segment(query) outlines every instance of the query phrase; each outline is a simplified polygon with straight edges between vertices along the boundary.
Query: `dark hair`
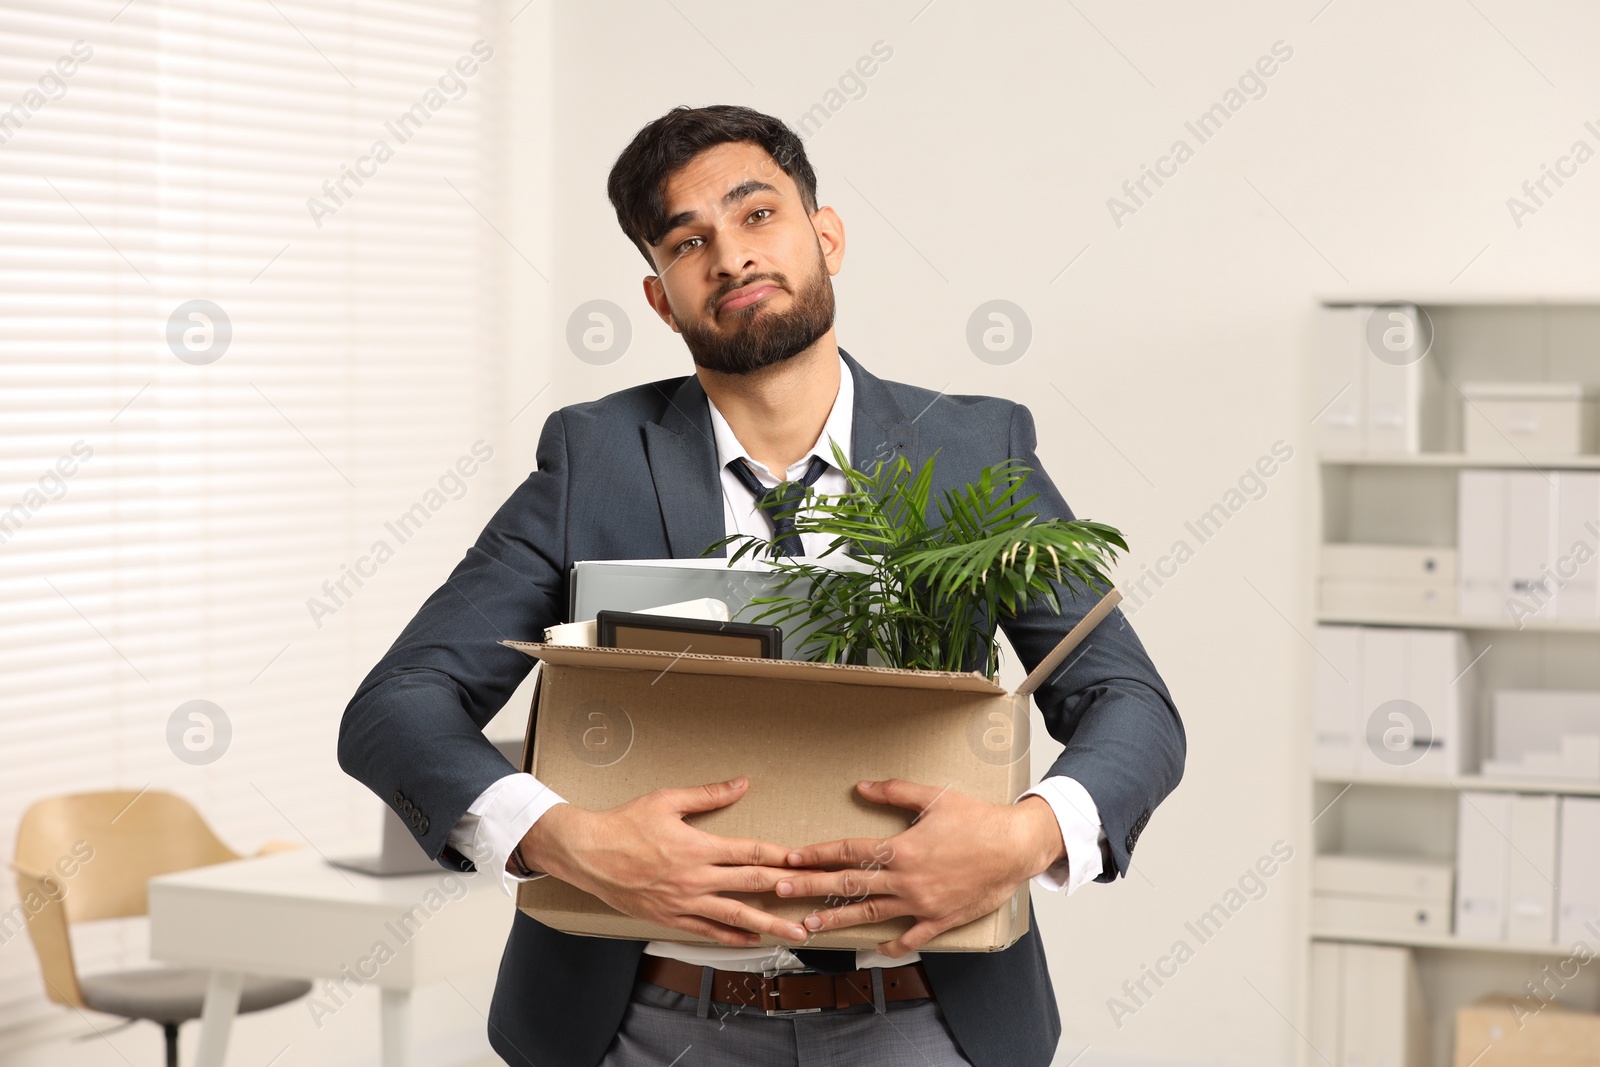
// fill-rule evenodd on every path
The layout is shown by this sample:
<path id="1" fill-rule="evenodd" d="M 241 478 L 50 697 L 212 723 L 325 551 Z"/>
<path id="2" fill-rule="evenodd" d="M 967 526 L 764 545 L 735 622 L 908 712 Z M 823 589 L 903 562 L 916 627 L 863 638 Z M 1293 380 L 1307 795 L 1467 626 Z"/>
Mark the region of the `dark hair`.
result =
<path id="1" fill-rule="evenodd" d="M 667 180 L 700 153 L 723 143 L 748 142 L 762 147 L 797 185 L 807 213 L 816 211 L 816 178 L 799 137 L 780 120 L 744 106 L 715 105 L 701 108 L 677 107 L 645 126 L 619 156 L 608 175 L 607 190 L 621 227 L 655 270 L 649 247 L 660 240 L 667 226 L 663 192 Z"/>

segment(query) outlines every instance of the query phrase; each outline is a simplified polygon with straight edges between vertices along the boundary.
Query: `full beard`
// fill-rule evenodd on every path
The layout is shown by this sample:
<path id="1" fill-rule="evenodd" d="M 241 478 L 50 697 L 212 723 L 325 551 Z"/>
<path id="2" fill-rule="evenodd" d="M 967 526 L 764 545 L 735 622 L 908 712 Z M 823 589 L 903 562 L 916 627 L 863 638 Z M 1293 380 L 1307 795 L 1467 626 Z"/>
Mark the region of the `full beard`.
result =
<path id="1" fill-rule="evenodd" d="M 792 358 L 810 347 L 832 327 L 835 313 L 834 296 L 829 278 L 819 258 L 818 269 L 795 296 L 791 309 L 781 312 L 767 310 L 765 300 L 724 315 L 725 327 L 718 329 L 714 318 L 687 323 L 679 320 L 678 325 L 696 366 L 728 375 L 747 375 Z M 770 272 L 745 281 L 767 280 L 793 292 L 784 274 Z M 711 306 L 723 297 L 726 292 L 718 294 Z"/>

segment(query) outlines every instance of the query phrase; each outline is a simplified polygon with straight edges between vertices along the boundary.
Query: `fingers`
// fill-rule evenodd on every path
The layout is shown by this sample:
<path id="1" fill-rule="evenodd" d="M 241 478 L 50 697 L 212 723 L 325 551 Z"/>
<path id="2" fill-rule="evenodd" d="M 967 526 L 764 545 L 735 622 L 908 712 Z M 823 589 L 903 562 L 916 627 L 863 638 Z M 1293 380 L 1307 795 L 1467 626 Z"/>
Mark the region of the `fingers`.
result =
<path id="1" fill-rule="evenodd" d="M 831 897 L 858 900 L 869 895 L 893 894 L 897 892 L 898 878 L 894 873 L 880 867 L 859 868 L 852 867 L 844 870 L 816 872 L 785 870 L 774 885 L 775 892 L 781 897 Z"/>
<path id="2" fill-rule="evenodd" d="M 748 787 L 748 779 L 742 776 L 727 781 L 687 787 L 666 787 L 657 791 L 666 801 L 673 810 L 681 814 L 714 810 L 729 805 L 744 795 Z"/>
<path id="3" fill-rule="evenodd" d="M 875 864 L 879 866 L 887 864 L 893 856 L 894 849 L 889 839 L 846 839 L 811 845 L 790 851 L 784 859 L 790 867 L 827 867 Z"/>
<path id="4" fill-rule="evenodd" d="M 758 935 L 749 931 L 735 928 L 701 918 L 689 916 L 679 916 L 664 924 L 722 944 L 737 947 L 757 947 L 761 940 Z"/>
<path id="5" fill-rule="evenodd" d="M 809 936 L 805 928 L 798 923 L 780 918 L 730 898 L 712 895 L 701 899 L 699 905 L 700 913 L 713 921 L 730 927 L 762 933 L 797 943 L 802 942 Z"/>
<path id="6" fill-rule="evenodd" d="M 775 867 L 788 866 L 790 851 L 787 847 L 756 839 L 728 838 L 707 834 L 707 839 L 712 843 L 715 862 L 732 866 Z"/>
<path id="7" fill-rule="evenodd" d="M 708 892 L 734 892 L 761 893 L 778 891 L 777 887 L 786 880 L 792 879 L 797 873 L 795 869 L 786 867 L 744 866 L 713 866 L 706 869 L 703 885 Z"/>
<path id="8" fill-rule="evenodd" d="M 821 909 L 807 916 L 803 925 L 812 933 L 827 930 L 839 929 L 913 914 L 911 904 L 902 898 L 891 896 L 871 896 L 859 901 L 835 908 Z"/>
<path id="9" fill-rule="evenodd" d="M 889 779 L 878 781 L 863 781 L 858 783 L 858 790 L 864 798 L 879 803 L 885 803 L 920 812 L 931 806 L 950 787 L 929 785 L 898 779 Z"/>
<path id="10" fill-rule="evenodd" d="M 895 959 L 914 951 L 918 951 L 934 937 L 957 924 L 953 922 L 941 920 L 925 919 L 918 922 L 898 938 L 878 945 L 878 952 Z"/>

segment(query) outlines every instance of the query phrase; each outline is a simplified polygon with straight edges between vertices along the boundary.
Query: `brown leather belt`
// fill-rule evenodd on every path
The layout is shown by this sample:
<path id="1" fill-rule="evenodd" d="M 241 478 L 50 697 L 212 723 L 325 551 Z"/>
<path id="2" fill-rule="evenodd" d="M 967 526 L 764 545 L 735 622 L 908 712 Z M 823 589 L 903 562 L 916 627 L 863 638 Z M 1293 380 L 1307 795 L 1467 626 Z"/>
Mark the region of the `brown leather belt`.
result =
<path id="1" fill-rule="evenodd" d="M 858 970 L 839 974 L 791 973 L 769 977 L 757 972 L 713 970 L 710 994 L 713 1001 L 744 1006 L 773 1015 L 797 1014 L 873 1003 L 873 983 L 871 970 Z M 703 968 L 676 959 L 644 954 L 637 973 L 641 979 L 682 994 L 698 997 L 701 993 Z M 932 997 L 921 962 L 907 965 L 881 969 L 885 1002 Z"/>

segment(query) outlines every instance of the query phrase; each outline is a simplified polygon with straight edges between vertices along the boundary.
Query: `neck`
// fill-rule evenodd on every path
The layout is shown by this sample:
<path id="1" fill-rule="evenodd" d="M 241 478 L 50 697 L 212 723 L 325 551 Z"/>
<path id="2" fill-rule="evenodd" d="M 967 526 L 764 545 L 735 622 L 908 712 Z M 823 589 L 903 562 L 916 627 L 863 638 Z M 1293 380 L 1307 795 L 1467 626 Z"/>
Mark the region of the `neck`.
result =
<path id="1" fill-rule="evenodd" d="M 807 453 L 820 435 L 837 396 L 840 383 L 840 359 L 832 328 L 797 356 L 748 375 L 729 375 L 699 367 L 696 372 L 700 383 L 748 454 L 778 477 Z"/>

